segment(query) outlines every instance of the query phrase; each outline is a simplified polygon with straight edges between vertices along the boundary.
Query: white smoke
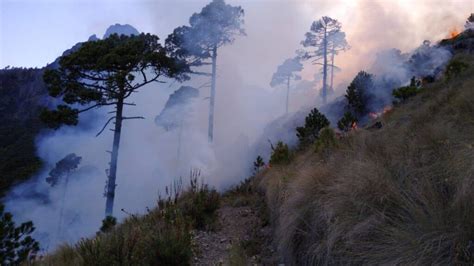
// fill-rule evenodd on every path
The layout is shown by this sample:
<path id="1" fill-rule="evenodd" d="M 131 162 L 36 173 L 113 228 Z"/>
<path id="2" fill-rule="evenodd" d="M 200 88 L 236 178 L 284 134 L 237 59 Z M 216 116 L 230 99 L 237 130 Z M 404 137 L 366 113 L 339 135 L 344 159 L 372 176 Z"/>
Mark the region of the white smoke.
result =
<path id="1" fill-rule="evenodd" d="M 137 103 L 136 107 L 126 106 L 125 116 L 144 116 L 146 120 L 128 120 L 124 122 L 119 157 L 114 213 L 120 220 L 127 215 L 121 209 L 131 213 L 144 213 L 147 207 L 154 208 L 159 192 L 181 175 L 186 180 L 188 172 L 193 168 L 200 168 L 205 182 L 222 190 L 249 176 L 252 162 L 255 158 L 257 144 L 270 148 L 266 141 L 272 136 L 288 140 L 295 137 L 292 129 L 284 128 L 293 123 L 273 122 L 270 127 L 266 125 L 285 114 L 285 89 L 269 88 L 271 76 L 277 66 L 285 59 L 293 56 L 312 21 L 326 14 L 340 20 L 337 15 L 348 15 L 341 19 L 343 30 L 348 31 L 348 42 L 354 49 L 337 57 L 336 63 L 343 69 L 336 77 L 337 96 L 343 94 L 347 85 L 359 70 L 367 69 L 375 59 L 377 53 L 401 43 L 407 35 L 413 48 L 422 42 L 424 36 L 412 36 L 413 29 L 405 29 L 402 20 L 392 24 L 405 31 L 386 36 L 390 31 L 379 22 L 382 18 L 388 21 L 395 16 L 381 1 L 373 4 L 388 15 L 363 17 L 366 12 L 370 13 L 372 4 L 364 5 L 367 1 L 358 2 L 356 10 L 360 13 L 349 12 L 350 5 L 343 1 L 337 1 L 332 8 L 327 1 L 295 1 L 228 1 L 234 5 L 242 5 L 246 12 L 245 19 L 246 37 L 239 37 L 233 45 L 225 46 L 219 50 L 216 102 L 215 141 L 212 145 L 207 142 L 208 94 L 209 88 L 200 86 L 208 81 L 201 78 L 195 78 L 186 84 L 201 89 L 200 97 L 194 100 L 192 107 L 193 112 L 183 127 L 180 160 L 177 162 L 178 134 L 177 130 L 167 131 L 155 125 L 154 118 L 160 113 L 168 97 L 182 84 L 174 83 L 148 85 L 128 101 Z M 7 210 L 12 212 L 17 221 L 32 220 L 36 228 L 35 237 L 41 241 L 42 249 L 51 250 L 62 242 L 72 243 L 83 237 L 92 236 L 99 228 L 104 215 L 105 201 L 103 194 L 110 155 L 106 151 L 111 149 L 112 133 L 107 130 L 98 137 L 94 137 L 108 118 L 108 109 L 104 108 L 80 117 L 81 122 L 78 127 L 64 127 L 57 131 L 45 134 L 37 138 L 38 153 L 45 163 L 44 169 L 29 181 L 14 188 L 5 199 Z M 65 204 L 63 232 L 58 232 L 59 209 L 61 205 L 61 188 L 49 188 L 45 180 L 49 171 L 57 161 L 72 152 L 83 158 L 80 167 L 70 178 Z M 302 75 L 307 78 L 304 88 L 292 93 L 290 97 L 290 112 L 295 112 L 319 105 L 317 86 L 312 81 L 317 70 L 307 65 Z M 410 77 L 405 67 L 392 55 L 380 58 L 378 70 L 392 75 L 399 82 L 406 82 Z M 158 24 L 161 30 L 166 25 L 168 34 L 178 25 L 169 25 L 159 17 L 154 17 L 157 21 L 149 21 L 148 29 Z M 149 4 L 144 4 L 148 13 L 161 8 L 160 4 Z M 369 31 L 381 30 L 380 35 L 363 34 Z M 191 14 L 179 18 L 184 23 Z M 173 12 L 183 3 L 178 1 L 174 7 Z M 167 36 L 159 34 L 162 40 Z M 291 120 L 291 114 L 284 119 Z M 403 10 L 404 14 L 413 11 Z"/>

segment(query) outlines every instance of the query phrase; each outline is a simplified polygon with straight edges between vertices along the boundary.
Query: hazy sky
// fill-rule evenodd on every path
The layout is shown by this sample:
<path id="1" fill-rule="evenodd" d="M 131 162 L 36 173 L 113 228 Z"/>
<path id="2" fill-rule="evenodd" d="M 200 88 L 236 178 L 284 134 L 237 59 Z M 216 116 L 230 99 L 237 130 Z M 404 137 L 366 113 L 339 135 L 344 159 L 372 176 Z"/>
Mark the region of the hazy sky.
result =
<path id="1" fill-rule="evenodd" d="M 0 67 L 16 66 L 40 67 L 52 61 L 65 50 L 80 41 L 86 40 L 93 33 L 101 37 L 109 25 L 116 23 L 128 23 L 134 26 L 140 31 L 153 33 L 164 39 L 175 27 L 186 23 L 192 13 L 200 10 L 209 0 L 76 0 L 0 0 Z M 383 34 L 370 31 L 372 21 L 386 34 L 390 32 L 397 34 L 401 30 L 390 26 L 402 27 L 405 22 L 407 28 L 401 32 L 411 31 L 413 36 L 409 36 L 408 47 L 412 40 L 425 39 L 431 30 L 434 34 L 447 31 L 444 27 L 450 24 L 459 27 L 470 12 L 474 12 L 474 0 L 358 0 L 286 0 L 228 0 L 229 3 L 242 5 L 248 14 L 253 7 L 259 7 L 259 12 L 265 12 L 266 20 L 259 22 L 271 24 L 259 26 L 260 34 L 265 34 L 265 29 L 272 26 L 272 20 L 277 20 L 281 18 L 298 20 L 298 24 L 292 21 L 292 25 L 308 25 L 294 30 L 299 33 L 306 31 L 313 19 L 325 14 L 336 16 L 355 36 L 362 31 L 368 34 L 358 34 L 363 37 L 372 34 L 379 34 L 380 38 L 384 38 Z M 276 6 L 290 6 L 295 6 L 292 19 L 285 13 L 287 8 L 275 9 Z M 376 22 L 385 17 L 388 26 Z M 435 25 L 441 18 L 445 24 Z M 291 40 L 298 45 L 299 40 Z M 403 13 L 399 17 L 396 12 Z M 368 28 L 360 28 L 361 24 Z M 270 6 L 267 10 L 264 5 Z"/>

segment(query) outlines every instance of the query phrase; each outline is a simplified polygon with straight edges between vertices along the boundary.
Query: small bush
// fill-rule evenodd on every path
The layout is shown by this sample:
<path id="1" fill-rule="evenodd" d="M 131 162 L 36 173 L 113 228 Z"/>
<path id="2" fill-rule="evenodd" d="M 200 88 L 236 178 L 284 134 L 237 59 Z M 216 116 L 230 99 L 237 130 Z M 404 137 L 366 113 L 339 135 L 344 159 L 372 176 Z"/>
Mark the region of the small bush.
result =
<path id="1" fill-rule="evenodd" d="M 291 156 L 290 151 L 288 145 L 284 143 L 280 140 L 274 148 L 272 144 L 272 154 L 270 159 L 270 163 L 271 165 L 280 164 L 288 164 L 291 160 Z"/>
<path id="2" fill-rule="evenodd" d="M 420 91 L 417 87 L 411 86 L 405 86 L 407 87 L 402 87 L 393 90 L 392 94 L 398 101 L 399 102 L 404 102 L 408 99 L 416 95 Z"/>
<path id="3" fill-rule="evenodd" d="M 463 72 L 468 69 L 469 65 L 468 64 L 458 60 L 453 60 L 447 65 L 445 75 L 446 75 L 446 79 L 449 81 L 457 77 Z"/>
<path id="4" fill-rule="evenodd" d="M 404 102 L 408 99 L 418 94 L 420 91 L 419 86 L 420 88 L 421 84 L 415 77 L 412 77 L 411 81 L 409 86 L 401 87 L 392 91 L 392 94 L 396 100 L 395 104 L 396 103 L 399 103 Z"/>
<path id="5" fill-rule="evenodd" d="M 326 152 L 330 149 L 336 146 L 336 137 L 333 129 L 326 127 L 320 131 L 320 135 L 314 146 L 316 152 Z"/>
<path id="6" fill-rule="evenodd" d="M 82 265 L 188 265 L 192 255 L 191 244 L 191 238 L 186 219 L 171 205 L 168 209 L 159 211 L 153 211 L 141 218 L 133 216 L 120 226 L 106 234 L 102 234 L 95 238 L 91 239 L 84 239 L 75 245 L 76 254 L 72 253 L 68 257 L 64 258 L 60 265 L 69 265 L 73 261 L 77 261 L 77 256 Z M 173 219 L 165 219 L 166 213 L 174 213 Z"/>
<path id="7" fill-rule="evenodd" d="M 217 210 L 220 205 L 220 198 L 219 193 L 214 189 L 210 189 L 206 184 L 199 184 L 197 177 L 191 179 L 191 188 L 188 192 L 184 194 L 182 199 L 179 205 L 182 210 L 183 214 L 188 221 L 190 221 L 192 227 L 199 230 L 207 229 L 208 230 L 212 229 L 217 219 Z"/>
<path id="8" fill-rule="evenodd" d="M 346 132 L 350 131 L 353 127 L 355 122 L 356 124 L 358 120 L 357 119 L 351 112 L 346 112 L 342 118 L 338 121 L 337 125 L 340 130 Z"/>
<path id="9" fill-rule="evenodd" d="M 265 165 L 265 163 L 262 157 L 261 156 L 257 156 L 257 157 L 253 164 L 254 168 L 254 174 L 258 173 Z"/>
<path id="10" fill-rule="evenodd" d="M 320 113 L 318 109 L 314 108 L 310 113 L 305 119 L 305 126 L 296 128 L 297 134 L 298 140 L 299 138 L 300 145 L 304 145 L 312 143 L 318 138 L 320 130 L 325 127 L 329 126 L 330 122 L 322 113 Z"/>
<path id="11" fill-rule="evenodd" d="M 114 228 L 117 223 L 117 221 L 115 217 L 111 216 L 107 216 L 102 222 L 102 225 L 100 229 L 100 232 L 104 233 L 108 232 L 112 229 Z"/>
<path id="12" fill-rule="evenodd" d="M 191 229 L 206 229 L 215 223 L 220 202 L 220 197 L 216 190 L 210 188 L 206 185 L 198 183 L 200 171 L 191 171 L 190 188 L 184 189 L 181 180 L 177 181 L 170 187 L 166 187 L 166 196 L 158 199 L 158 207 L 142 216 L 131 215 L 121 224 L 114 226 L 116 219 L 110 216 L 104 219 L 101 231 L 96 237 L 82 240 L 73 246 L 69 245 L 63 246 L 52 255 L 47 256 L 42 260 L 35 263 L 42 265 L 189 265 L 192 257 Z"/>

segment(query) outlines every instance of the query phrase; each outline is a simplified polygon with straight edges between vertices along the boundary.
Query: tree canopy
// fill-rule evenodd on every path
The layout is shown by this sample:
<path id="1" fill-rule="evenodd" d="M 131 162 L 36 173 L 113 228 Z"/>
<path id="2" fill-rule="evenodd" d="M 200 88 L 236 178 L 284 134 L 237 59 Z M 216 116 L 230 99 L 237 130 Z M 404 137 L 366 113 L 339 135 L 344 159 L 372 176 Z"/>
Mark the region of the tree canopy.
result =
<path id="1" fill-rule="evenodd" d="M 304 59 L 312 59 L 315 63 L 323 58 L 326 49 L 330 48 L 332 43 L 337 44 L 337 46 L 341 46 L 345 43 L 345 34 L 341 36 L 341 28 L 342 26 L 340 22 L 327 16 L 323 16 L 322 18 L 318 20 L 313 22 L 310 28 L 310 31 L 305 34 L 305 39 L 301 43 L 306 49 L 299 52 L 301 57 Z M 341 42 L 342 39 L 344 42 Z"/>
<path id="2" fill-rule="evenodd" d="M 301 76 L 296 73 L 299 72 L 303 69 L 303 66 L 300 61 L 299 58 L 289 58 L 291 59 L 286 59 L 282 64 L 278 66 L 277 71 L 273 74 L 272 79 L 270 83 L 270 86 L 274 87 L 280 85 L 287 85 L 288 80 L 297 80 L 301 79 Z"/>
<path id="3" fill-rule="evenodd" d="M 119 98 L 124 99 L 130 96 L 134 91 L 147 84 L 155 81 L 160 82 L 159 77 L 166 77 L 184 80 L 188 78 L 186 74 L 189 68 L 184 62 L 169 56 L 158 41 L 159 37 L 149 34 L 143 34 L 131 36 L 113 34 L 106 39 L 86 42 L 76 51 L 59 59 L 60 69 L 50 69 L 45 72 L 44 79 L 52 97 L 61 97 L 65 104 L 59 104 L 55 110 L 43 110 L 41 117 L 51 128 L 59 128 L 61 124 L 74 125 L 78 124 L 78 114 L 98 107 L 117 104 Z M 71 104 L 88 105 L 81 110 Z"/>
<path id="4" fill-rule="evenodd" d="M 320 130 L 330 125 L 329 121 L 317 108 L 313 108 L 305 119 L 305 125 L 302 127 L 296 127 L 297 135 L 301 145 L 312 143 L 319 137 Z"/>
<path id="5" fill-rule="evenodd" d="M 62 159 L 56 163 L 56 165 L 49 173 L 49 177 L 46 178 L 47 183 L 48 183 L 53 187 L 57 185 L 61 180 L 60 179 L 65 175 L 66 175 L 73 170 L 77 169 L 77 168 L 80 163 L 82 159 L 82 157 L 75 155 L 77 154 L 71 153 L 66 156 Z"/>
<path id="6" fill-rule="evenodd" d="M 368 73 L 364 71 L 360 71 L 353 80 L 347 88 L 345 97 L 347 100 L 347 105 L 349 110 L 359 117 L 364 115 L 369 112 L 369 103 L 372 97 L 371 93 L 374 88 L 374 84 L 373 75 Z"/>
<path id="7" fill-rule="evenodd" d="M 176 128 L 181 126 L 181 124 L 186 118 L 190 114 L 189 105 L 193 99 L 199 96 L 199 90 L 193 87 L 187 86 L 182 86 L 177 90 L 171 94 L 165 105 L 165 106 L 158 116 L 155 117 L 155 122 L 157 125 L 162 127 L 166 130 L 172 130 Z"/>
<path id="8" fill-rule="evenodd" d="M 297 51 L 298 55 L 304 60 L 312 60 L 312 63 L 322 65 L 323 82 L 322 93 L 323 102 L 327 102 L 328 86 L 328 68 L 331 67 L 330 89 L 333 85 L 334 67 L 334 57 L 339 51 L 348 49 L 349 47 L 345 38 L 345 34 L 341 30 L 341 23 L 336 20 L 326 16 L 325 16 L 320 19 L 313 22 L 310 28 L 310 31 L 305 34 L 305 38 L 301 43 L 305 49 Z M 328 58 L 329 54 L 332 58 Z"/>
<path id="9" fill-rule="evenodd" d="M 244 22 L 243 18 L 244 12 L 240 6 L 233 6 L 226 4 L 224 0 L 214 0 L 203 8 L 200 13 L 194 13 L 189 20 L 189 26 L 182 26 L 177 28 L 166 39 L 165 46 L 168 52 L 175 57 L 186 61 L 189 66 L 193 67 L 212 64 L 209 104 L 208 140 L 212 143 L 214 132 L 214 112 L 216 88 L 216 82 L 217 52 L 218 48 L 224 45 L 232 43 L 237 35 L 246 35 L 243 26 Z M 192 73 L 197 74 L 209 75 L 209 72 L 201 72 L 193 70 Z"/>
<path id="10" fill-rule="evenodd" d="M 127 117 L 123 115 L 124 105 L 135 105 L 124 101 L 132 94 L 147 84 L 154 82 L 165 82 L 159 78 L 172 78 L 179 81 L 188 80 L 189 67 L 186 62 L 169 55 L 164 47 L 158 42 L 159 38 L 155 35 L 147 34 L 134 35 L 130 36 L 113 34 L 106 39 L 91 41 L 84 43 L 77 49 L 68 54 L 61 57 L 59 61 L 59 68 L 46 71 L 44 77 L 51 96 L 61 98 L 65 104 L 59 104 L 55 110 L 44 109 L 40 117 L 51 127 L 57 129 L 63 124 L 74 125 L 78 124 L 78 114 L 89 110 L 105 106 L 115 106 L 114 115 L 105 124 L 97 135 L 101 134 L 110 122 L 114 120 L 114 132 L 110 166 L 107 172 L 108 177 L 106 187 L 106 216 L 112 215 L 115 192 L 118 158 L 122 125 L 123 120 L 144 118 L 142 117 Z M 80 110 L 78 106 L 85 106 Z"/>
<path id="11" fill-rule="evenodd" d="M 0 265 L 19 265 L 21 263 L 34 258 L 39 250 L 39 243 L 30 236 L 35 229 L 31 221 L 23 223 L 17 227 L 14 222 L 12 214 L 4 211 L 4 206 L 0 203 Z"/>
<path id="12" fill-rule="evenodd" d="M 224 0 L 214 0 L 203 8 L 200 13 L 194 13 L 189 20 L 189 26 L 181 26 L 174 29 L 173 33 L 168 36 L 165 42 L 166 49 L 174 56 L 181 59 L 187 59 L 190 66 L 199 66 L 205 64 L 210 64 L 205 62 L 206 59 L 210 59 L 212 56 L 213 49 L 232 43 L 237 35 L 245 35 L 245 31 L 243 27 L 244 21 L 244 10 L 239 6 L 236 7 L 226 4 Z"/>

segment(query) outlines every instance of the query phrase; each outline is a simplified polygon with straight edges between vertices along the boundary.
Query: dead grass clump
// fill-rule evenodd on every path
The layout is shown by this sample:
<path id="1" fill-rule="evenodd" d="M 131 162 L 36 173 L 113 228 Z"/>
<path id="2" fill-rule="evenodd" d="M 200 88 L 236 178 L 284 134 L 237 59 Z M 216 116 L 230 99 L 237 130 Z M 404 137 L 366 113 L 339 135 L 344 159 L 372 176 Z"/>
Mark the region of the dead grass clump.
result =
<path id="1" fill-rule="evenodd" d="M 210 189 L 207 185 L 199 183 L 199 171 L 191 171 L 190 186 L 185 189 L 180 181 L 166 189 L 167 196 L 158 200 L 158 207 L 144 215 L 131 215 L 122 223 L 112 228 L 105 233 L 100 233 L 94 238 L 84 239 L 73 245 L 64 245 L 52 254 L 34 263 L 40 265 L 189 265 L 192 257 L 191 234 L 192 229 L 210 229 L 216 221 L 216 212 L 219 206 L 220 200 L 219 194 L 214 189 Z"/>
<path id="2" fill-rule="evenodd" d="M 298 265 L 319 264 L 474 264 L 474 133 L 474 79 L 474 70 L 470 68 L 451 81 L 436 83 L 391 113 L 390 117 L 384 117 L 384 128 L 372 132 L 361 130 L 340 142 L 337 149 L 332 149 L 329 155 L 309 153 L 297 156 L 288 167 L 293 172 L 293 176 L 286 184 L 280 181 L 281 171 L 267 171 L 262 178 L 261 186 L 266 188 L 269 205 L 275 225 L 281 251 L 289 263 Z"/>

